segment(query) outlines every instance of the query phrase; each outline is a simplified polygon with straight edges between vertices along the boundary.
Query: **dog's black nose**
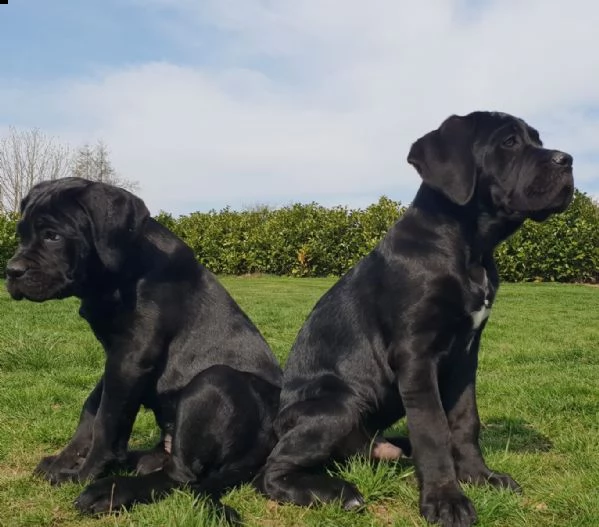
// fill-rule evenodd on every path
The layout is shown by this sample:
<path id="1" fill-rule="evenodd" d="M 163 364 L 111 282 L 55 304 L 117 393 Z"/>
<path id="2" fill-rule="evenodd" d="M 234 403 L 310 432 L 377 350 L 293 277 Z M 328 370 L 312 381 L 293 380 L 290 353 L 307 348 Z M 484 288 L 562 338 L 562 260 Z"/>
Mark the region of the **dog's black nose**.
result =
<path id="1" fill-rule="evenodd" d="M 28 269 L 26 263 L 21 260 L 17 260 L 15 261 L 9 261 L 7 265 L 6 272 L 7 277 L 14 279 L 18 278 L 25 274 Z"/>
<path id="2" fill-rule="evenodd" d="M 553 163 L 562 166 L 571 166 L 573 162 L 572 156 L 566 153 L 559 151 L 554 151 L 552 155 L 551 159 Z"/>

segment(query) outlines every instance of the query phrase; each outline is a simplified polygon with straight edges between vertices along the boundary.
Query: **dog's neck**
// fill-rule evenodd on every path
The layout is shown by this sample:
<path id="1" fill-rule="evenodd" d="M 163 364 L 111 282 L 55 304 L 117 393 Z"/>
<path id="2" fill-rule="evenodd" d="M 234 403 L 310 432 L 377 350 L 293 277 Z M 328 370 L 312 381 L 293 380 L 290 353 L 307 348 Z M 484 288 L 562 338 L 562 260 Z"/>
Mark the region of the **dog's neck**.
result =
<path id="1" fill-rule="evenodd" d="M 523 221 L 503 217 L 500 212 L 495 210 L 484 196 L 477 196 L 465 205 L 457 205 L 442 193 L 422 183 L 409 209 L 428 218 L 441 218 L 445 229 L 452 229 L 463 242 L 470 253 L 470 261 L 477 262 L 491 258 L 497 245 L 506 239 L 520 227 Z"/>
<path id="2" fill-rule="evenodd" d="M 88 260 L 83 279 L 79 279 L 76 294 L 83 302 L 95 304 L 99 302 L 114 303 L 115 297 L 119 299 L 124 296 L 122 292 L 138 281 L 147 271 L 147 264 L 143 257 L 142 244 L 137 242 L 134 246 L 127 247 L 127 254 L 122 260 L 117 270 L 108 269 L 97 256 L 93 256 Z"/>

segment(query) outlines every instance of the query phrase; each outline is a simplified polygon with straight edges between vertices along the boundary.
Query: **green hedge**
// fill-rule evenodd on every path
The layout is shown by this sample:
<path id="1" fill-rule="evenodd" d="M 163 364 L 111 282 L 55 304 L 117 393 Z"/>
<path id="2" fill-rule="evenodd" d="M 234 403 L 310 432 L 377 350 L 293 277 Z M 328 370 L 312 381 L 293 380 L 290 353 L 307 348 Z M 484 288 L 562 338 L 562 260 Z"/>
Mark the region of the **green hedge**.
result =
<path id="1" fill-rule="evenodd" d="M 232 211 L 228 207 L 218 212 L 195 213 L 175 219 L 172 215 L 162 212 L 155 218 L 186 241 L 192 247 L 200 262 L 216 273 L 234 275 L 253 273 L 301 276 L 340 276 L 372 249 L 405 209 L 401 204 L 382 196 L 378 202 L 364 209 L 354 210 L 343 207 L 325 208 L 314 203 L 305 205 L 297 204 L 275 210 L 263 207 L 244 211 Z M 544 223 L 527 222 L 515 235 L 497 249 L 496 254 L 501 276 L 506 281 L 534 281 L 599 282 L 599 209 L 586 194 L 577 191 L 573 202 L 566 213 L 554 216 Z M 0 269 L 4 269 L 7 258 L 13 253 L 16 243 L 14 233 L 15 218 L 0 217 Z"/>
<path id="2" fill-rule="evenodd" d="M 15 251 L 17 245 L 16 230 L 16 224 L 17 218 L 15 214 L 0 215 L 0 268 L 1 276 L 3 277 L 7 262 Z"/>
<path id="3" fill-rule="evenodd" d="M 175 220 L 171 215 L 164 213 L 158 214 L 157 219 L 184 239 L 192 248 L 201 262 L 216 273 L 237 275 L 251 273 L 266 273 L 278 275 L 313 276 L 340 275 L 352 266 L 377 243 L 403 210 L 400 204 L 383 197 L 377 203 L 363 210 L 353 210 L 343 207 L 325 208 L 314 203 L 305 205 L 297 204 L 279 209 L 258 208 L 239 212 L 232 211 L 227 208 L 219 212 L 193 213 Z"/>
<path id="4" fill-rule="evenodd" d="M 511 282 L 531 281 L 583 282 L 592 283 L 599 282 L 599 206 L 590 199 L 586 194 L 576 191 L 573 202 L 565 213 L 553 216 L 543 223 L 527 221 L 521 229 L 496 249 L 496 256 L 501 277 Z"/>

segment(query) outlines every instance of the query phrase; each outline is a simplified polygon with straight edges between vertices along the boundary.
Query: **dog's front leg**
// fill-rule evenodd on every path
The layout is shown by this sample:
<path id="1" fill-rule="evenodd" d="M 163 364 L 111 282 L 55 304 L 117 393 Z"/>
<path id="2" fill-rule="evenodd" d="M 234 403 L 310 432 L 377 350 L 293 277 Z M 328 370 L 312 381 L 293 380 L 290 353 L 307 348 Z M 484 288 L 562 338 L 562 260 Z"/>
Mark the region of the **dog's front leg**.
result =
<path id="1" fill-rule="evenodd" d="M 103 388 L 103 378 L 101 378 L 84 403 L 77 428 L 73 436 L 67 446 L 58 454 L 44 457 L 36 467 L 34 473 L 44 477 L 50 481 L 55 481 L 61 478 L 59 475 L 62 471 L 75 470 L 82 464 L 90 449 L 93 437 L 93 427 L 95 418 L 100 404 Z"/>
<path id="2" fill-rule="evenodd" d="M 447 414 L 451 437 L 452 452 L 457 476 L 460 481 L 477 484 L 488 484 L 498 487 L 520 491 L 520 486 L 508 475 L 491 471 L 484 462 L 479 442 L 480 420 L 477 408 L 475 383 L 477 366 L 477 359 L 481 332 L 479 331 L 467 352 L 455 357 L 447 373 L 446 380 L 442 381 L 441 388 L 441 395 Z"/>
<path id="3" fill-rule="evenodd" d="M 152 370 L 141 366 L 138 353 L 123 353 L 107 352 L 107 356 L 101 400 L 93 426 L 93 438 L 90 450 L 85 460 L 78 470 L 64 470 L 59 473 L 57 483 L 64 481 L 76 481 L 80 482 L 97 479 L 112 465 L 126 461 L 126 448 L 136 415 L 141 405 L 142 394 L 147 385 L 149 374 Z"/>
<path id="4" fill-rule="evenodd" d="M 398 375 L 399 389 L 405 408 L 416 471 L 420 487 L 420 512 L 430 523 L 436 523 L 446 527 L 468 527 L 476 521 L 476 514 L 472 504 L 459 487 L 451 454 L 451 439 L 447 419 L 441 403 L 437 378 L 437 366 L 431 358 L 422 358 L 411 355 L 408 360 L 404 360 Z"/>

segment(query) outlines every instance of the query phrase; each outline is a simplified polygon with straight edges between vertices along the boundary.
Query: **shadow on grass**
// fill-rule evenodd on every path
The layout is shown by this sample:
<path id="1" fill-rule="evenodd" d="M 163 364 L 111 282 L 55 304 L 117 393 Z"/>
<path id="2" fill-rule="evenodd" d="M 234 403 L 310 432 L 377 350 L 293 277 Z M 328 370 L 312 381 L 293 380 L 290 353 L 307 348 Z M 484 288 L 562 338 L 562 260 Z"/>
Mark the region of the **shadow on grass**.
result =
<path id="1" fill-rule="evenodd" d="M 519 452 L 546 452 L 552 449 L 552 444 L 548 437 L 541 434 L 537 431 L 527 422 L 521 419 L 505 418 L 496 417 L 486 420 L 481 427 L 481 445 L 485 450 L 496 451 Z"/>
<path id="2" fill-rule="evenodd" d="M 536 431 L 531 424 L 521 418 L 493 417 L 485 420 L 481 425 L 481 432 L 480 439 L 481 447 L 489 451 L 534 452 L 548 452 L 553 446 L 549 438 Z M 385 432 L 384 436 L 388 439 L 397 436 L 408 436 L 408 431 L 404 418 Z"/>

